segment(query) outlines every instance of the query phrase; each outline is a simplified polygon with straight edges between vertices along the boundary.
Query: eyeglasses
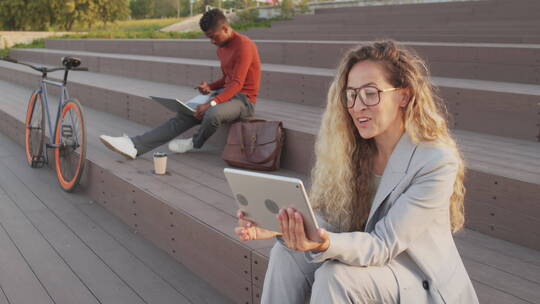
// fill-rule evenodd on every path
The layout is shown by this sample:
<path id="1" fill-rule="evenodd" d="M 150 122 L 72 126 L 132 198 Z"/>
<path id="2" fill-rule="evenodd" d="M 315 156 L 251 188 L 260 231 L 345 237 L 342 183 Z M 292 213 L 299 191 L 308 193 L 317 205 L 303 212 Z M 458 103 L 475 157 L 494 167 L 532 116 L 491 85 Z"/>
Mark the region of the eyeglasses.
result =
<path id="1" fill-rule="evenodd" d="M 376 106 L 380 101 L 380 93 L 388 92 L 398 90 L 401 88 L 392 88 L 381 90 L 373 86 L 369 85 L 358 88 L 348 88 L 345 90 L 346 98 L 346 108 L 353 108 L 355 104 L 357 97 L 359 97 L 362 103 L 367 106 Z"/>

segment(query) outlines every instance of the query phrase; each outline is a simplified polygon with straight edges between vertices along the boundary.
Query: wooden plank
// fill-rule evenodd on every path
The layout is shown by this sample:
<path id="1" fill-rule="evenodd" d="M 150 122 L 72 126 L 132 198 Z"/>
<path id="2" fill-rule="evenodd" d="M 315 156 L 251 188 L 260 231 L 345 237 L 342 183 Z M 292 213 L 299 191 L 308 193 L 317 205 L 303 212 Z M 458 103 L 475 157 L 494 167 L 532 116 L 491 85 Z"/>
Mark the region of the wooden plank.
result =
<path id="1" fill-rule="evenodd" d="M 510 210 L 501 208 L 479 201 L 467 201 L 466 206 L 466 225 L 472 229 L 503 239 L 534 249 L 540 250 L 540 235 L 535 228 L 540 226 L 540 221 L 530 217 L 523 216 Z"/>
<path id="2" fill-rule="evenodd" d="M 230 242 L 230 236 L 216 234 L 216 230 L 227 231 L 233 228 L 223 228 L 222 225 L 231 226 L 224 217 L 206 208 L 204 204 L 189 197 L 179 200 L 178 192 L 170 192 L 165 185 L 154 180 L 153 175 L 147 176 L 136 173 L 141 169 L 129 169 L 133 174 L 124 175 L 126 170 L 108 156 L 100 159 L 108 169 L 115 168 L 115 174 L 124 179 L 128 178 L 134 184 L 144 183 L 144 190 L 135 188 L 136 202 L 139 209 L 137 220 L 134 227 L 140 235 L 148 238 L 161 248 L 179 258 L 184 258 L 178 261 L 183 263 L 193 271 L 207 279 L 217 288 L 231 298 L 240 300 L 247 297 L 251 298 L 250 283 L 235 275 L 243 270 L 234 268 L 244 264 L 249 265 L 250 261 L 244 261 L 242 252 L 248 248 L 243 249 L 237 242 Z M 215 228 L 200 226 L 200 219 L 212 222 Z M 183 204 L 190 206 L 189 212 L 195 216 L 184 214 L 182 210 L 186 206 L 179 208 Z M 169 228 L 169 220 L 163 221 L 168 218 L 174 221 L 174 227 Z M 173 239 L 167 236 L 174 232 L 177 236 Z M 182 217 L 175 220 L 170 216 L 167 207 L 174 217 Z M 187 248 L 178 248 L 178 243 Z M 166 207 L 164 201 L 172 205 Z M 187 238 L 183 243 L 180 237 Z M 220 256 L 219 260 L 215 259 L 216 254 Z M 178 228 L 181 232 L 175 232 Z"/>
<path id="3" fill-rule="evenodd" d="M 19 180 L 2 161 L 0 167 L 3 173 L 0 177 L 0 183 L 7 185 L 6 189 L 11 198 L 17 202 L 17 207 L 13 206 L 7 210 L 3 210 L 0 215 L 3 219 L 8 230 L 7 222 L 12 226 L 14 231 L 21 225 L 32 227 L 32 235 L 12 234 L 21 249 L 39 277 L 57 302 L 72 303 L 87 303 L 89 298 L 97 303 L 96 297 L 101 302 L 128 303 L 144 303 L 131 287 L 126 284 L 113 270 L 84 243 L 58 218 L 29 190 L 21 184 Z M 26 217 L 21 212 L 26 213 Z"/>
<path id="4" fill-rule="evenodd" d="M 531 304 L 531 302 L 526 301 L 515 296 L 509 294 L 503 291 L 473 280 L 473 284 L 478 297 L 480 303 L 491 304 L 505 304 L 509 303 L 516 304 Z"/>
<path id="5" fill-rule="evenodd" d="M 223 301 L 219 300 L 213 302 L 225 302 L 228 300 Z M 56 187 L 57 186 L 51 185 L 52 187 Z M 76 221 L 79 222 L 81 221 Z M 59 200 L 61 200 L 60 198 Z"/>
<path id="6" fill-rule="evenodd" d="M 0 285 L 0 304 L 9 304 L 8 299 L 7 299 L 4 291 L 2 287 Z"/>
<path id="7" fill-rule="evenodd" d="M 50 192 L 50 187 L 39 182 L 35 182 L 29 185 L 32 190 L 49 209 L 61 221 L 87 246 L 117 275 L 145 302 L 150 303 L 189 303 L 187 299 L 165 282 L 135 256 L 128 251 L 103 230 L 96 228 L 95 223 L 89 218 L 74 207 L 60 195 L 60 188 Z M 7 166 L 21 178 L 26 181 L 32 180 L 32 174 L 30 169 L 13 159 Z M 41 221 L 40 226 L 46 229 L 55 220 L 42 218 L 35 221 Z M 49 231 L 54 231 L 52 226 Z"/>
<path id="8" fill-rule="evenodd" d="M 462 257 L 469 259 L 481 264 L 488 265 L 499 270 L 530 281 L 535 283 L 540 286 L 540 266 L 520 260 L 520 259 L 506 255 L 500 253 L 467 241 L 456 239 L 457 246 Z"/>
<path id="9" fill-rule="evenodd" d="M 464 241 L 497 253 L 504 257 L 508 257 L 519 260 L 525 263 L 535 265 L 536 267 L 540 266 L 540 256 L 539 251 L 535 250 L 492 237 L 486 235 L 469 229 L 464 229 L 455 235 L 455 239 Z"/>
<path id="10" fill-rule="evenodd" d="M 78 303 L 98 303 L 97 299 L 92 294 L 76 274 L 74 274 L 69 266 L 43 236 L 23 214 L 18 208 L 17 203 L 12 200 L 18 200 L 9 189 L 8 191 L 11 201 L 4 201 L 0 218 L 6 230 L 11 236 L 14 242 L 17 246 L 41 283 L 47 290 L 47 292 L 55 302 Z M 37 207 L 28 212 L 37 214 L 45 211 Z M 2 173 L 7 175 L 5 171 Z M 2 166 L 3 170 L 6 168 Z"/>
<path id="11" fill-rule="evenodd" d="M 132 254 L 137 256 L 143 263 L 171 285 L 179 292 L 186 295 L 193 303 L 225 303 L 229 300 L 220 295 L 207 284 L 169 256 L 131 232 L 128 227 L 122 224 L 108 213 L 100 206 L 93 202 L 89 204 L 89 198 L 79 193 L 68 194 L 62 191 L 55 191 L 59 196 L 50 198 L 56 201 L 64 202 L 60 208 L 68 209 L 70 214 L 76 208 L 87 216 L 99 227 L 118 242 Z M 24 177 L 25 182 L 41 197 L 41 192 L 49 188 L 55 189 L 57 187 L 54 173 L 49 170 L 33 170 L 25 168 L 23 161 L 19 161 L 20 167 L 18 172 L 25 172 Z M 5 142 L 4 136 L 0 134 L 0 151 L 9 146 L 14 147 Z M 45 193 L 44 198 L 51 197 Z M 82 223 L 77 219 L 78 226 Z M 17 148 L 22 154 L 22 148 Z"/>
<path id="12" fill-rule="evenodd" d="M 2 245 L 0 248 L 0 286 L 2 286 L 2 291 L 0 294 L 0 303 L 4 302 L 8 303 L 6 296 L 14 303 L 54 303 L 47 291 L 39 280 L 36 275 L 10 237 L 7 233 L 3 223 L 0 223 L 0 241 Z M 3 210 L 4 205 L 13 203 L 6 195 L 0 195 L 0 204 Z M 21 288 L 23 286 L 26 288 Z"/>
<path id="13" fill-rule="evenodd" d="M 193 303 L 228 303 L 231 301 L 219 293 L 206 282 L 194 274 L 187 268 L 173 259 L 166 253 L 130 231 L 126 225 L 122 224 L 109 213 L 97 204 L 85 204 L 78 207 L 86 214 L 115 237 L 119 242 L 136 255 L 164 279 Z"/>
<path id="14" fill-rule="evenodd" d="M 502 290 L 506 293 L 527 302 L 534 303 L 540 303 L 540 289 L 538 284 L 494 268 L 490 266 L 471 260 L 467 258 L 463 258 L 463 261 L 468 271 L 470 277 L 474 280 L 482 283 L 495 289 Z"/>
<path id="15" fill-rule="evenodd" d="M 270 251 L 272 247 L 267 247 L 261 249 L 252 251 L 252 274 L 253 278 L 252 281 L 254 285 L 262 289 L 266 272 L 268 266 Z"/>
<path id="16" fill-rule="evenodd" d="M 253 291 L 252 303 L 255 304 L 260 304 L 261 302 L 262 293 L 262 289 L 255 285 L 253 285 Z"/>

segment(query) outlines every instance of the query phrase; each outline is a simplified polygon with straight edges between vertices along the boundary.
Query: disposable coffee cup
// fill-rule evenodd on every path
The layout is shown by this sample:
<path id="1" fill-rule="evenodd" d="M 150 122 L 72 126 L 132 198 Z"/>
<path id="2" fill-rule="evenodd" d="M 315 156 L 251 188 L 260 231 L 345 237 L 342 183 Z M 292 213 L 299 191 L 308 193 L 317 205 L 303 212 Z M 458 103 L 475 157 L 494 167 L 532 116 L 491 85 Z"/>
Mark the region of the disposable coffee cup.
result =
<path id="1" fill-rule="evenodd" d="M 162 152 L 156 152 L 153 154 L 154 166 L 154 173 L 160 175 L 164 175 L 166 172 L 167 158 L 167 154 Z"/>

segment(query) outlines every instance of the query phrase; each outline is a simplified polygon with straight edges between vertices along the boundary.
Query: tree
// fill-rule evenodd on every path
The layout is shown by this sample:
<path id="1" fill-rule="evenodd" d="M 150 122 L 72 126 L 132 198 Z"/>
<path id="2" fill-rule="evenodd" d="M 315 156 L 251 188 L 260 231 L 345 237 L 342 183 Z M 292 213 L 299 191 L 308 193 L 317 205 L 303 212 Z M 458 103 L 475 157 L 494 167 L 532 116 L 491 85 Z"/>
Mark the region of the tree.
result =
<path id="1" fill-rule="evenodd" d="M 294 2 L 291 0 L 282 0 L 280 4 L 281 16 L 285 18 L 292 18 L 294 15 Z"/>
<path id="2" fill-rule="evenodd" d="M 30 1 L 26 0 L 0 0 L 0 28 L 11 30 L 47 30 L 52 27 L 61 28 L 69 31 L 73 28 L 74 24 L 86 24 L 91 27 L 95 22 L 100 21 L 106 23 L 129 18 L 130 13 L 128 0 L 34 0 Z"/>
<path id="3" fill-rule="evenodd" d="M 147 18 L 150 17 L 154 16 L 154 10 L 155 6 L 153 0 L 132 0 L 130 3 L 131 14 L 132 18 L 139 19 Z"/>
<path id="4" fill-rule="evenodd" d="M 61 17 L 59 21 L 61 27 L 67 31 L 71 31 L 72 27 L 76 22 L 85 23 L 90 23 L 96 19 L 96 7 L 95 3 L 91 0 L 65 0 L 62 5 L 60 9 L 61 13 Z"/>
<path id="5" fill-rule="evenodd" d="M 21 0 L 0 0 L 0 19 L 3 29 L 10 30 L 21 30 L 19 29 L 27 30 L 31 29 L 32 19 L 30 15 L 25 13 L 28 9 L 28 5 L 27 1 Z"/>
<path id="6" fill-rule="evenodd" d="M 177 16 L 178 12 L 178 6 L 180 1 L 180 15 L 185 16 L 189 14 L 189 0 L 133 0 L 130 2 L 131 14 L 132 18 L 138 19 L 147 18 L 152 18 L 173 17 Z"/>
<path id="7" fill-rule="evenodd" d="M 219 7 L 219 0 L 198 0 L 194 3 L 193 8 L 193 13 L 195 14 L 200 13 L 204 13 L 205 11 L 206 6 L 209 5 L 213 7 Z"/>
<path id="8" fill-rule="evenodd" d="M 128 0 L 91 0 L 94 2 L 96 14 L 98 19 L 106 25 L 108 21 L 109 22 L 114 22 L 118 20 L 125 20 L 130 16 L 130 12 Z"/>

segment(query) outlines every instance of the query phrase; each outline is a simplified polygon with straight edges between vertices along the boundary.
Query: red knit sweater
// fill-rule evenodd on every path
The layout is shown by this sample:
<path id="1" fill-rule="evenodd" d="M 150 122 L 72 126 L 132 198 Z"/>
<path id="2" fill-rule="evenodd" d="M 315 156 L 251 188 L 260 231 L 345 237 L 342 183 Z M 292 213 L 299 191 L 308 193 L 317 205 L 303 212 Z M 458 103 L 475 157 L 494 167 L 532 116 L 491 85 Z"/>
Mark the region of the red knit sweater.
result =
<path id="1" fill-rule="evenodd" d="M 218 104 L 229 100 L 238 93 L 244 93 L 251 102 L 256 103 L 256 99 L 260 85 L 260 59 L 256 45 L 251 39 L 244 35 L 233 32 L 231 37 L 225 46 L 217 48 L 217 55 L 220 61 L 223 77 L 209 84 L 211 90 L 224 89 L 220 94 L 213 98 Z"/>

